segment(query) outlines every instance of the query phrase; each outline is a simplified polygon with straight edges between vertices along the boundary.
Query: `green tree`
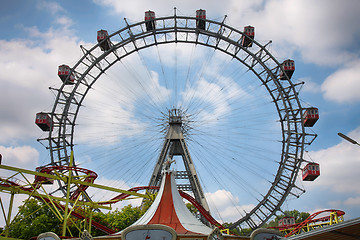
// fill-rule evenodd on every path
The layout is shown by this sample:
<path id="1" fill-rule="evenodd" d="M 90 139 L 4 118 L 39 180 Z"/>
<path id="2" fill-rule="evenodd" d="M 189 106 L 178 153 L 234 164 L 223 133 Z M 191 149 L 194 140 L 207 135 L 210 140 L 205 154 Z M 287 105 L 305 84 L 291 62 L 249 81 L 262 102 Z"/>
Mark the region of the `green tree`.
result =
<path id="1" fill-rule="evenodd" d="M 19 214 L 17 218 L 13 222 L 9 230 L 9 235 L 15 238 L 28 239 L 41 233 L 51 231 L 56 233 L 60 233 L 61 229 L 61 223 L 59 219 L 55 215 L 45 203 L 39 201 L 34 199 L 30 199 L 24 207 L 22 206 L 19 207 Z"/>
<path id="2" fill-rule="evenodd" d="M 190 203 L 186 203 L 186 206 L 191 213 L 195 216 L 198 216 L 199 212 L 197 208 L 192 204 Z"/>
<path id="3" fill-rule="evenodd" d="M 278 226 L 278 221 L 284 217 L 286 216 L 290 216 L 295 218 L 295 222 L 298 223 L 302 222 L 307 218 L 311 215 L 310 214 L 306 212 L 301 212 L 297 210 L 293 209 L 295 210 L 288 211 L 284 211 L 285 215 L 280 215 L 276 216 L 276 218 L 264 226 L 265 227 L 271 227 Z"/>
<path id="4" fill-rule="evenodd" d="M 251 228 L 242 228 L 241 230 L 236 228 L 235 228 L 231 230 L 230 229 L 230 233 L 235 235 L 242 236 L 249 236 L 251 234 L 252 230 Z M 231 222 L 229 223 L 226 222 L 222 224 L 225 228 L 227 228 L 233 224 Z"/>
<path id="5" fill-rule="evenodd" d="M 266 228 L 271 227 L 278 226 L 278 221 L 284 217 L 287 216 L 291 216 L 295 218 L 295 222 L 298 223 L 299 223 L 305 220 L 310 214 L 306 212 L 300 212 L 297 210 L 293 210 L 289 211 L 284 211 L 285 215 L 279 215 L 275 217 L 275 219 L 261 227 Z M 232 229 L 231 232 L 236 235 L 245 236 L 243 235 L 247 236 L 250 235 L 253 230 L 250 228 L 245 228 L 240 231 L 237 229 Z M 225 228 L 230 226 L 233 224 L 231 223 L 226 223 L 222 224 Z"/>
<path id="6" fill-rule="evenodd" d="M 19 207 L 19 213 L 17 218 L 15 219 L 10 227 L 9 232 L 10 237 L 26 239 L 36 236 L 44 232 L 54 232 L 60 236 L 62 233 L 62 223 L 45 203 L 42 202 L 35 199 L 30 199 L 26 204 Z M 94 213 L 93 219 L 103 225 L 114 229 L 121 230 L 129 226 L 139 219 L 146 211 L 150 206 L 152 202 L 146 200 L 142 207 L 133 207 L 131 204 L 126 206 L 119 210 L 111 211 L 107 213 Z M 68 226 L 73 236 L 79 236 L 80 234 L 79 230 L 71 223 L 78 220 L 73 217 L 68 222 Z M 107 234 L 93 227 L 91 232 L 92 236 L 101 236 Z"/>
<path id="7" fill-rule="evenodd" d="M 151 201 L 145 201 L 141 207 L 134 207 L 130 204 L 126 206 L 119 210 L 117 209 L 113 211 L 106 213 L 99 212 L 94 214 L 94 220 L 110 228 L 118 230 L 122 230 L 133 224 L 135 222 L 145 213 L 152 203 Z M 101 236 L 106 234 L 98 230 L 93 227 L 91 234 L 94 236 Z"/>

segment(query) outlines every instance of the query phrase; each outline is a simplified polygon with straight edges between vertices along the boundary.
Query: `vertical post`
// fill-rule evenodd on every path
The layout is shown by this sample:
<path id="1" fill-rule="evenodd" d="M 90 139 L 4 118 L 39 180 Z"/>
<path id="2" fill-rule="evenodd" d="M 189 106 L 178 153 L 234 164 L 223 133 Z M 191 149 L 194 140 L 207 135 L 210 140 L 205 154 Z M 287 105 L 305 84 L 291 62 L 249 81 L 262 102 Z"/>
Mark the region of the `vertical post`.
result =
<path id="1" fill-rule="evenodd" d="M 307 227 L 307 231 L 305 232 L 309 232 L 310 230 L 309 222 L 307 222 L 306 227 Z M 301 231 L 301 230 L 302 229 L 298 230 Z M 301 233 L 301 232 L 300 231 L 300 233 Z"/>
<path id="2" fill-rule="evenodd" d="M 93 211 L 92 206 L 90 209 L 89 223 L 88 230 L 89 234 L 91 234 L 92 219 Z"/>
<path id="3" fill-rule="evenodd" d="M 1 197 L 0 198 L 0 203 L 3 214 L 3 216 L 6 222 L 7 217 L 6 216 L 4 207 Z"/>
<path id="4" fill-rule="evenodd" d="M 159 186 L 162 179 L 158 177 L 161 176 L 162 167 L 167 158 L 173 159 L 173 156 L 181 156 L 184 164 L 186 174 L 186 178 L 190 183 L 184 187 L 189 187 L 193 194 L 195 198 L 202 206 L 205 210 L 209 212 L 210 210 L 203 191 L 198 178 L 195 167 L 194 165 L 187 146 L 185 140 L 182 127 L 184 117 L 183 112 L 179 109 L 174 108 L 174 109 L 169 110 L 168 121 L 169 126 L 161 152 L 149 183 L 149 186 Z M 205 217 L 202 221 L 206 222 Z"/>
<path id="5" fill-rule="evenodd" d="M 71 168 L 73 164 L 73 151 L 71 151 L 70 161 L 69 168 L 70 166 L 69 173 L 67 180 L 67 190 L 66 201 L 65 208 L 64 219 L 63 224 L 62 235 L 64 238 L 66 234 L 66 230 L 68 215 L 68 209 L 70 194 L 70 188 L 72 175 L 72 171 Z"/>
<path id="6" fill-rule="evenodd" d="M 14 197 L 15 193 L 13 192 L 11 192 L 10 202 L 9 204 L 8 215 L 6 219 L 5 233 L 5 237 L 8 237 L 9 233 L 9 228 L 11 217 L 12 210 L 13 206 Z"/>

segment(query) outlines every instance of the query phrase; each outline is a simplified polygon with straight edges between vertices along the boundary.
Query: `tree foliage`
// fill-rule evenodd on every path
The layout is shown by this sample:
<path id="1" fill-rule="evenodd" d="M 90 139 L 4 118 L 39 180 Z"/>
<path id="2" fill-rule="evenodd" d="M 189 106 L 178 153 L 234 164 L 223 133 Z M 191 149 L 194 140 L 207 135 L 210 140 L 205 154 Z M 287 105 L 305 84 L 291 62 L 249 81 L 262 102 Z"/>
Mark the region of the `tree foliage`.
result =
<path id="1" fill-rule="evenodd" d="M 290 210 L 292 211 L 287 211 L 283 212 L 286 214 L 276 216 L 275 219 L 268 223 L 263 226 L 263 228 L 273 227 L 278 226 L 278 221 L 284 217 L 286 216 L 290 216 L 295 218 L 295 222 L 298 223 L 302 222 L 307 219 L 310 215 L 309 213 L 305 212 L 301 212 L 297 210 Z M 238 229 L 232 229 L 231 232 L 236 235 L 245 236 L 243 235 L 247 236 L 250 235 L 253 230 L 250 228 L 244 228 L 240 230 Z M 230 226 L 233 224 L 231 223 L 226 223 L 222 224 L 225 228 Z"/>
<path id="2" fill-rule="evenodd" d="M 55 215 L 45 203 L 39 201 L 34 199 L 30 199 L 24 207 L 22 206 L 19 207 L 19 213 L 17 218 L 15 219 L 10 227 L 9 232 L 10 236 L 15 238 L 28 239 L 41 233 L 51 231 L 56 233 L 60 233 L 61 229 L 61 223 L 59 219 Z"/>
<path id="3" fill-rule="evenodd" d="M 194 205 L 190 203 L 186 203 L 186 206 L 191 213 L 196 216 L 199 214 L 197 209 Z"/>
<path id="4" fill-rule="evenodd" d="M 94 220 L 106 225 L 107 227 L 118 230 L 122 230 L 131 225 L 135 222 L 144 214 L 145 210 L 140 208 L 141 207 L 134 207 L 130 204 L 126 206 L 119 210 L 117 209 L 113 211 L 106 213 L 96 213 L 94 216 Z M 92 235 L 105 235 L 99 231 L 94 229 L 94 234 Z"/>
<path id="5" fill-rule="evenodd" d="M 283 212 L 286 214 L 276 216 L 276 218 L 264 226 L 267 227 L 271 227 L 278 226 L 278 221 L 284 217 L 286 216 L 290 216 L 295 218 L 295 222 L 298 223 L 302 222 L 311 215 L 309 213 L 305 212 L 301 212 L 297 210 L 294 209 L 294 210 Z"/>
<path id="6" fill-rule="evenodd" d="M 27 239 L 38 235 L 45 232 L 54 232 L 60 236 L 62 232 L 62 223 L 45 203 L 42 202 L 35 199 L 30 199 L 26 204 L 19 207 L 19 213 L 17 217 L 10 226 L 9 233 L 10 237 L 16 238 Z M 150 200 L 141 207 L 134 207 L 130 204 L 119 210 L 118 209 L 105 213 L 100 212 L 98 213 L 93 213 L 93 219 L 103 225 L 116 230 L 121 230 L 129 226 L 139 219 L 151 205 Z M 80 232 L 73 223 L 78 220 L 71 216 L 71 220 L 68 221 L 68 226 L 73 236 L 80 236 Z M 96 236 L 107 235 L 92 226 L 91 233 L 92 236 Z"/>
<path id="7" fill-rule="evenodd" d="M 231 230 L 230 229 L 230 233 L 235 235 L 242 236 L 249 236 L 253 230 L 250 228 L 242 228 L 241 230 L 236 228 L 235 228 Z M 233 224 L 231 222 L 229 223 L 226 222 L 222 224 L 225 228 L 227 228 Z"/>

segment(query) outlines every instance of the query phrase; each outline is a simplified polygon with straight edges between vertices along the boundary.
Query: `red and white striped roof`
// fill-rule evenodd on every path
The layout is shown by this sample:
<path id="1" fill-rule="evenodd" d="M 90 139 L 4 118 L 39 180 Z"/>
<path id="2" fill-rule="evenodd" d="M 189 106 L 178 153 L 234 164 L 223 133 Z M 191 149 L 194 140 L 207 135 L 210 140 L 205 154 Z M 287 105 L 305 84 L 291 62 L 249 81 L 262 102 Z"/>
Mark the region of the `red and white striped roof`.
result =
<path id="1" fill-rule="evenodd" d="M 174 172 L 166 170 L 164 174 L 160 189 L 156 198 L 151 206 L 143 216 L 136 222 L 131 226 L 141 225 L 162 224 L 170 227 L 174 229 L 177 234 L 194 234 L 209 235 L 213 230 L 201 222 L 188 210 L 179 193 L 176 184 L 174 176 Z"/>

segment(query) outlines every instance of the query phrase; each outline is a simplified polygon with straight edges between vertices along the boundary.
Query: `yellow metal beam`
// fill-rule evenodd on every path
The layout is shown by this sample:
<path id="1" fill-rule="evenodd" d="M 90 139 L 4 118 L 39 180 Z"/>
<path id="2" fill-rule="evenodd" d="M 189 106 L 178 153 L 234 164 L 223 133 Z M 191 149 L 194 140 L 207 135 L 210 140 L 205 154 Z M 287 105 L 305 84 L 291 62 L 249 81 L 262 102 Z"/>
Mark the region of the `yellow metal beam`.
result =
<path id="1" fill-rule="evenodd" d="M 45 198 L 49 198 L 49 195 L 42 194 L 35 192 L 30 192 L 16 187 L 12 187 L 12 191 L 10 192 L 21 194 L 26 194 L 28 195 L 32 194 L 32 196 L 36 197 Z M 82 202 L 84 205 L 95 208 L 101 208 L 109 210 L 111 210 L 111 207 L 103 206 L 105 205 L 100 205 L 95 202 Z M 51 196 L 51 199 L 61 202 L 65 201 L 64 199 L 59 197 Z M 5 191 L 9 191 L 9 188 L 7 187 L 0 186 L 0 191 L 5 190 Z M 68 201 L 71 203 L 75 203 L 75 201 L 71 200 Z"/>
<path id="2" fill-rule="evenodd" d="M 68 214 L 68 207 L 70 199 L 70 191 L 72 176 L 72 172 L 71 168 L 70 168 L 67 181 L 67 191 L 65 205 L 65 210 L 63 224 L 63 229 L 62 236 L 66 237 L 66 231 L 67 221 L 68 217 L 70 217 Z M 70 163 L 70 167 L 72 167 L 73 159 L 73 151 L 71 152 Z"/>
<path id="3" fill-rule="evenodd" d="M 9 227 L 11 218 L 11 214 L 13 206 L 14 196 L 16 194 L 12 193 L 11 192 L 10 205 L 9 203 L 8 215 L 6 221 L 5 237 L 8 237 L 9 233 Z"/>
<path id="4" fill-rule="evenodd" d="M 149 198 L 149 196 L 145 194 L 135 193 L 137 192 L 128 191 L 111 187 L 106 186 L 98 184 L 91 183 L 79 180 L 73 179 L 72 180 L 73 183 L 101 189 L 115 192 L 127 194 L 136 196 L 144 198 Z M 67 177 L 63 177 L 55 175 L 48 174 L 30 170 L 4 165 L 0 165 L 0 169 L 4 169 L 6 170 L 24 173 L 39 176 L 63 181 L 63 182 L 67 183 Z"/>
<path id="5" fill-rule="evenodd" d="M 65 204 L 63 223 L 63 237 L 68 230 L 71 235 L 67 222 L 68 220 L 73 221 L 70 216 L 75 207 L 79 202 L 80 196 L 85 193 L 81 192 L 75 201 L 70 198 L 70 192 L 69 192 L 71 185 L 75 185 L 79 188 L 81 186 L 86 186 L 105 190 L 125 194 L 131 195 L 135 197 L 147 198 L 151 198 L 150 194 L 142 194 L 131 191 L 129 191 L 84 181 L 90 176 L 85 174 L 78 176 L 76 180 L 72 174 L 74 169 L 70 168 L 64 173 L 55 170 L 50 174 L 10 166 L 4 165 L 0 165 L 0 169 L 11 171 L 16 173 L 12 177 L 13 177 L 19 174 L 27 181 L 27 185 L 15 186 L 12 185 L 8 186 L 0 186 L 0 191 L 5 192 L 9 192 L 12 196 L 15 194 L 26 194 L 32 197 L 41 198 L 51 209 L 50 205 L 52 205 L 57 212 L 54 212 L 56 216 L 62 216 L 56 207 L 55 202 L 58 204 L 61 202 Z M 25 174 L 47 178 L 64 182 L 66 184 L 68 189 L 66 198 L 53 196 L 48 194 L 47 193 L 40 182 L 38 183 L 44 192 L 45 193 L 39 193 L 39 187 L 29 181 Z M 81 201 L 81 205 L 89 207 L 93 209 L 101 208 L 111 210 L 111 206 L 107 206 L 101 205 L 97 202 L 89 202 Z M 89 231 L 91 231 L 92 213 L 91 211 L 89 221 Z M 6 183 L 11 177 L 2 179 L 0 182 Z M 68 209 L 69 203 L 74 205 L 73 209 Z M 9 220 L 10 216 L 6 219 Z"/>
<path id="6" fill-rule="evenodd" d="M 50 196 L 45 190 L 43 186 L 41 184 L 41 187 L 44 193 L 48 196 L 49 196 L 48 198 L 50 202 L 50 204 L 45 201 L 44 201 L 43 197 L 42 199 L 49 208 L 50 209 L 52 210 L 55 215 L 55 217 L 56 215 L 61 222 L 62 220 L 62 215 L 59 210 L 55 205 L 54 201 L 53 200 Z"/>
<path id="7" fill-rule="evenodd" d="M 51 178 L 53 179 L 65 181 L 67 179 L 64 177 L 62 177 L 49 174 L 39 172 L 25 169 L 15 167 L 4 165 L 0 165 L 0 169 L 3 169 L 11 171 L 19 172 L 33 175 L 45 177 Z"/>

